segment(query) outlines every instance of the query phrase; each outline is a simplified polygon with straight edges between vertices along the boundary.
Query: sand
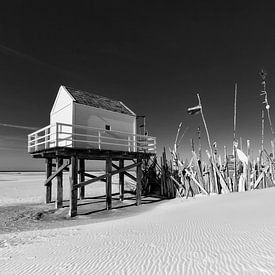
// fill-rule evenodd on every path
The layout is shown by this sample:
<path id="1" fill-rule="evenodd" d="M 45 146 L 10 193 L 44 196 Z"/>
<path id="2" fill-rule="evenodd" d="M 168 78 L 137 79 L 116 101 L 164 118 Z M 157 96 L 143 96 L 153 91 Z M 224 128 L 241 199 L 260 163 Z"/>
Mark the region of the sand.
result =
<path id="1" fill-rule="evenodd" d="M 72 220 L 70 226 L 56 228 L 53 221 L 51 228 L 40 230 L 26 230 L 0 234 L 0 274 L 275 274 L 275 188 L 256 191 L 204 197 L 200 196 L 183 200 L 179 198 L 138 207 L 133 206 L 125 209 L 116 209 L 106 212 L 97 213 L 94 219 L 82 216 Z M 20 203 L 24 206 L 23 201 L 34 203 L 41 203 L 38 198 L 44 199 L 44 189 L 41 183 L 31 184 L 31 191 L 28 183 L 37 181 L 39 177 L 32 181 L 33 175 L 17 176 L 9 175 L 18 179 L 15 183 L 12 179 L 9 186 L 6 181 L 0 181 L 1 192 L 0 199 L 1 203 L 0 210 L 13 203 Z M 9 188 L 18 188 L 19 184 L 29 196 L 22 195 L 22 199 L 10 194 Z M 101 214 L 105 219 L 100 219 Z"/>

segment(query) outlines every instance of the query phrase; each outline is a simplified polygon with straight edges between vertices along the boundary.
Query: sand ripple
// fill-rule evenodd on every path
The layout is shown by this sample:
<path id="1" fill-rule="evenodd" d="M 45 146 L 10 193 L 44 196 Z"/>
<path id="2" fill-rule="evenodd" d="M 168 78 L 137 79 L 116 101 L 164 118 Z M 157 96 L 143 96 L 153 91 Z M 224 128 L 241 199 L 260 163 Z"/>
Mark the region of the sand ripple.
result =
<path id="1" fill-rule="evenodd" d="M 7 274 L 275 274 L 275 188 L 255 192 L 223 195 L 214 197 L 185 200 L 175 200 L 166 202 L 147 212 L 131 217 L 94 224 L 68 228 L 0 235 L 0 274 Z"/>

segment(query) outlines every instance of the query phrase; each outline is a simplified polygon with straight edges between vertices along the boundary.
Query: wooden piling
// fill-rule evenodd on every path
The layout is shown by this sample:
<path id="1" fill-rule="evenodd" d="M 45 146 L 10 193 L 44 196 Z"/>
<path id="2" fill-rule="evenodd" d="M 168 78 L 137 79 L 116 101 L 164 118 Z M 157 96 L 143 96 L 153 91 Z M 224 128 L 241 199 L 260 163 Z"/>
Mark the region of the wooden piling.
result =
<path id="1" fill-rule="evenodd" d="M 137 161 L 137 163 L 139 163 L 136 168 L 136 179 L 137 177 L 136 186 L 136 204 L 137 206 L 141 204 L 141 192 L 142 186 L 141 182 L 142 178 L 142 162 L 141 164 L 142 159 L 138 158 Z"/>
<path id="2" fill-rule="evenodd" d="M 112 168 L 112 160 L 110 157 L 106 159 L 106 175 L 107 173 L 106 180 L 106 209 L 108 210 L 112 209 L 112 174 L 111 176 Z"/>
<path id="3" fill-rule="evenodd" d="M 46 178 L 48 179 L 52 174 L 52 158 L 47 158 L 45 159 L 46 167 Z M 50 181 L 46 186 L 46 203 L 50 203 L 52 200 L 52 181 Z"/>
<path id="4" fill-rule="evenodd" d="M 74 186 L 77 184 L 78 174 L 78 164 L 76 155 L 71 157 L 70 176 L 70 203 L 69 216 L 72 217 L 76 216 L 77 214 L 77 195 L 78 191 L 76 187 Z"/>
<path id="5" fill-rule="evenodd" d="M 119 173 L 119 195 L 120 201 L 123 201 L 124 199 L 124 172 L 120 172 L 122 173 Z M 121 159 L 119 161 L 119 169 L 125 168 L 124 167 L 124 161 L 125 160 Z"/>
<path id="6" fill-rule="evenodd" d="M 63 171 L 61 171 L 57 174 L 56 179 L 57 177 L 57 188 L 56 201 L 55 205 L 56 209 L 64 207 L 63 206 Z M 56 160 L 56 169 L 60 168 L 63 164 L 63 159 L 61 157 L 57 157 Z"/>
<path id="7" fill-rule="evenodd" d="M 79 182 L 84 182 L 85 180 L 85 159 L 79 159 Z M 85 186 L 81 186 L 79 190 L 79 197 L 80 199 L 84 199 L 85 197 Z"/>

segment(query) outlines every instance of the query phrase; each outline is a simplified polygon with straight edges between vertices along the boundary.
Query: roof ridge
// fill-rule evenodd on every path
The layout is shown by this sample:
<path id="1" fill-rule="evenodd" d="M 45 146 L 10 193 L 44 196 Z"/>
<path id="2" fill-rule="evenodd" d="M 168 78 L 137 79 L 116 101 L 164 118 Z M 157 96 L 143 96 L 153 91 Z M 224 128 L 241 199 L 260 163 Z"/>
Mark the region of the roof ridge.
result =
<path id="1" fill-rule="evenodd" d="M 120 102 L 122 101 L 115 99 L 105 96 L 98 94 L 96 90 L 96 93 L 88 91 L 86 91 L 79 89 L 74 88 L 74 87 L 62 85 L 66 88 L 73 89 L 73 90 L 81 92 L 91 94 L 89 95 L 94 95 L 99 97 L 104 98 L 115 101 Z"/>

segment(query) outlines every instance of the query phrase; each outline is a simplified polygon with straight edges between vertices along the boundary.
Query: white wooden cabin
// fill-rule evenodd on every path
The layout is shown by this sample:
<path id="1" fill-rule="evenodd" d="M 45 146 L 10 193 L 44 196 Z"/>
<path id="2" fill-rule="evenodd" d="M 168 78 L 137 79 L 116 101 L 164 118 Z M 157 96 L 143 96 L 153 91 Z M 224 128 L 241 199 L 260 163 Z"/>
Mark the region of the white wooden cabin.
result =
<path id="1" fill-rule="evenodd" d="M 61 147 L 84 148 L 105 150 L 128 151 L 132 152 L 139 151 L 146 151 L 154 153 L 155 149 L 155 138 L 136 134 L 136 114 L 122 102 L 87 92 L 64 86 L 60 86 L 58 93 L 50 113 L 50 125 L 29 135 L 29 152 L 55 147 Z M 44 141 L 43 134 L 44 131 Z"/>

